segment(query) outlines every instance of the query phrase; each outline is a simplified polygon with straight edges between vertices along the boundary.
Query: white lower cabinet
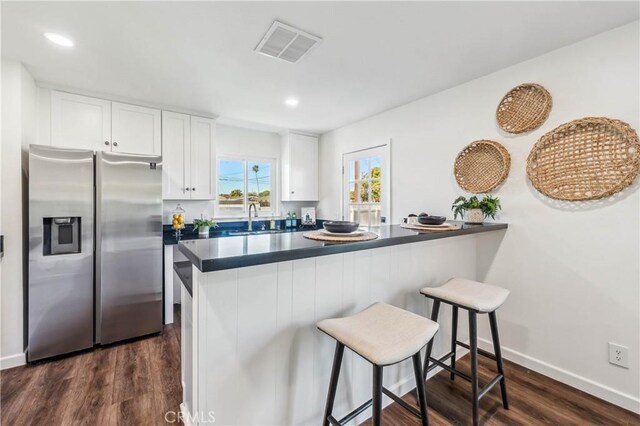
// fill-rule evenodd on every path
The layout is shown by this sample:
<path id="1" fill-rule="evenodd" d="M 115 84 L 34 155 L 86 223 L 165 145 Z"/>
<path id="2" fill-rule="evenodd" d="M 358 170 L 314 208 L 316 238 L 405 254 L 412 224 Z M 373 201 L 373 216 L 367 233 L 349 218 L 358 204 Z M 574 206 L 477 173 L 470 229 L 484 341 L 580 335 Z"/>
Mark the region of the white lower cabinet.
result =
<path id="1" fill-rule="evenodd" d="M 181 370 L 183 393 L 182 411 L 184 416 L 187 417 L 195 415 L 193 408 L 193 315 L 193 300 L 191 294 L 181 285 Z"/>
<path id="2" fill-rule="evenodd" d="M 214 119 L 191 116 L 184 114 L 162 111 L 162 136 L 163 174 L 163 198 L 174 200 L 207 200 L 215 198 L 214 180 L 215 170 L 214 166 L 215 162 L 215 142 L 216 128 Z"/>

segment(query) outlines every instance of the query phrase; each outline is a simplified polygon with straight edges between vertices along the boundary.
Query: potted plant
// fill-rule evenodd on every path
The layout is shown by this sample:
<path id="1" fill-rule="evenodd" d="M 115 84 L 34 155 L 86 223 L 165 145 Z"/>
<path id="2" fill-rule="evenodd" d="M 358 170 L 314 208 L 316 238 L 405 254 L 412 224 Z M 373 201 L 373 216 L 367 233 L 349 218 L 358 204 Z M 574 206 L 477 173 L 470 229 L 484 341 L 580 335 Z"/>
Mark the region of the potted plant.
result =
<path id="1" fill-rule="evenodd" d="M 218 226 L 216 222 L 210 219 L 206 219 L 202 218 L 203 219 L 194 219 L 193 224 L 193 231 L 196 232 L 197 230 L 200 236 L 208 236 L 211 227 L 215 228 Z"/>
<path id="2" fill-rule="evenodd" d="M 466 211 L 467 217 L 467 223 L 482 224 L 485 217 L 490 217 L 494 220 L 497 213 L 501 208 L 500 200 L 496 197 L 487 194 L 482 200 L 479 200 L 477 196 L 473 196 L 468 199 L 463 196 L 458 197 L 454 202 L 452 206 L 452 210 L 454 213 L 454 219 L 456 219 L 459 214 L 461 219 Z"/>

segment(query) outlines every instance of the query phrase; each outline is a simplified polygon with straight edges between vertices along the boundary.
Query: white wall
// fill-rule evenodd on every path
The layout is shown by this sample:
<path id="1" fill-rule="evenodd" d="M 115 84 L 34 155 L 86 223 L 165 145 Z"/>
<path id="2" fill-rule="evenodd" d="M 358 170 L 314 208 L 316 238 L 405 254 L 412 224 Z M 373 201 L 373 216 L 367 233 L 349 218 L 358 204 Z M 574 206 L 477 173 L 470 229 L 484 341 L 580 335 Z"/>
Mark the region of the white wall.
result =
<path id="1" fill-rule="evenodd" d="M 27 160 L 27 145 L 35 142 L 36 128 L 36 87 L 32 78 L 20 63 L 12 61 L 2 61 L 2 129 L 1 202 L 0 232 L 5 235 L 5 255 L 2 261 L 0 293 L 0 368 L 7 368 L 24 363 L 23 320 L 23 238 L 23 221 L 26 217 L 22 195 L 26 190 L 26 183 L 22 170 Z"/>
<path id="2" fill-rule="evenodd" d="M 525 168 L 528 152 L 540 136 L 565 122 L 585 116 L 605 116 L 620 119 L 640 130 L 640 105 L 639 23 L 635 22 L 467 83 L 322 135 L 320 145 L 320 217 L 335 217 L 340 214 L 341 154 L 392 139 L 392 221 L 398 223 L 405 214 L 422 211 L 450 215 L 450 204 L 462 192 L 456 185 L 452 172 L 453 161 L 461 148 L 474 140 L 485 138 L 498 140 L 510 151 L 512 159 L 511 173 L 505 184 L 495 192 L 502 200 L 504 211 L 498 220 L 509 222 L 510 227 L 504 236 L 486 234 L 479 239 L 478 278 L 511 289 L 512 295 L 498 313 L 502 343 L 508 358 L 632 410 L 640 411 L 640 324 L 639 205 L 638 182 L 613 200 L 581 204 L 555 202 L 538 194 L 527 181 Z M 511 88 L 523 82 L 539 82 L 551 92 L 554 105 L 550 117 L 542 127 L 528 134 L 513 136 L 502 134 L 495 122 L 495 109 L 502 96 Z M 607 346 L 610 341 L 629 347 L 630 369 L 625 369 L 609 364 Z M 489 338 L 488 326 L 482 330 L 481 337 Z"/>

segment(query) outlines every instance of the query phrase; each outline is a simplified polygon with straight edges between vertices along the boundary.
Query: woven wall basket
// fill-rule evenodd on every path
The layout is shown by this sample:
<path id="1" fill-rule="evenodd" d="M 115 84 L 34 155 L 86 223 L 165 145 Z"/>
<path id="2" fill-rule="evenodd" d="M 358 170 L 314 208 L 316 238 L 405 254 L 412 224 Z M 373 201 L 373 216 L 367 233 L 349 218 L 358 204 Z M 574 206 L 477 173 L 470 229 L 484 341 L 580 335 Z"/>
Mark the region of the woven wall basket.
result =
<path id="1" fill-rule="evenodd" d="M 518 86 L 509 91 L 502 99 L 497 108 L 496 113 L 497 122 L 502 129 L 508 133 L 517 134 L 527 132 L 538 128 L 548 117 L 552 107 L 552 99 L 550 94 L 543 86 L 532 83 L 526 83 Z"/>
<path id="2" fill-rule="evenodd" d="M 611 196 L 630 185 L 638 174 L 640 169 L 640 144 L 637 133 L 626 123 L 621 121 L 602 117 L 587 117 L 564 124 L 542 136 L 530 152 L 527 162 L 527 174 L 533 185 L 538 191 L 547 196 L 559 200 L 580 201 L 601 199 Z"/>
<path id="3" fill-rule="evenodd" d="M 488 140 L 478 140 L 466 146 L 458 155 L 455 161 L 454 168 L 454 172 L 456 180 L 460 187 L 466 191 L 472 193 L 484 193 L 489 192 L 501 184 L 508 176 L 511 162 L 509 154 L 505 147 L 496 142 Z"/>

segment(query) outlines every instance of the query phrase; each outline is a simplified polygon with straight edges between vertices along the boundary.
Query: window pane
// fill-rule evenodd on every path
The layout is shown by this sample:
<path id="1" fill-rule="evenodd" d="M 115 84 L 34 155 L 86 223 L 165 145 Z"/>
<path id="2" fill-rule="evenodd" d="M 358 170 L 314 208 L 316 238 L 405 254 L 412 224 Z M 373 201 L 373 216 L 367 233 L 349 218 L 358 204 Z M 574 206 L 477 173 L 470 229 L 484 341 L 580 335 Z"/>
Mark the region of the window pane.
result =
<path id="1" fill-rule="evenodd" d="M 368 179 L 369 177 L 369 159 L 362 159 L 358 161 L 359 165 L 359 171 L 360 179 Z"/>
<path id="2" fill-rule="evenodd" d="M 248 196 L 249 202 L 254 202 L 259 203 L 261 209 L 270 209 L 272 204 L 272 198 L 271 177 L 272 167 L 270 162 L 255 162 L 249 161 L 247 164 L 247 180 Z"/>
<path id="3" fill-rule="evenodd" d="M 380 203 L 381 201 L 381 181 L 379 180 L 374 180 L 372 181 L 371 182 L 371 192 L 372 202 L 376 203 Z"/>
<path id="4" fill-rule="evenodd" d="M 369 192 L 370 182 L 368 181 L 362 181 L 360 184 L 360 198 L 361 202 L 369 202 L 370 197 L 369 196 Z"/>
<path id="5" fill-rule="evenodd" d="M 219 201 L 219 208 L 234 211 L 244 211 L 244 162 L 236 160 L 220 160 L 218 164 L 218 179 Z"/>
<path id="6" fill-rule="evenodd" d="M 349 208 L 349 221 L 358 222 L 359 222 L 359 218 L 358 207 L 357 205 L 350 205 Z"/>
<path id="7" fill-rule="evenodd" d="M 349 199 L 351 203 L 353 203 L 357 202 L 356 184 L 352 182 L 350 183 L 349 184 Z"/>
<path id="8" fill-rule="evenodd" d="M 352 181 L 357 179 L 358 173 L 356 169 L 357 163 L 356 161 L 352 160 L 348 162 L 347 180 Z"/>
<path id="9" fill-rule="evenodd" d="M 376 179 L 380 179 L 381 177 L 381 157 L 377 156 L 371 158 L 370 164 L 371 170 L 371 178 Z"/>

